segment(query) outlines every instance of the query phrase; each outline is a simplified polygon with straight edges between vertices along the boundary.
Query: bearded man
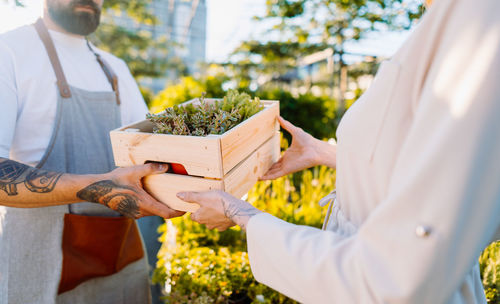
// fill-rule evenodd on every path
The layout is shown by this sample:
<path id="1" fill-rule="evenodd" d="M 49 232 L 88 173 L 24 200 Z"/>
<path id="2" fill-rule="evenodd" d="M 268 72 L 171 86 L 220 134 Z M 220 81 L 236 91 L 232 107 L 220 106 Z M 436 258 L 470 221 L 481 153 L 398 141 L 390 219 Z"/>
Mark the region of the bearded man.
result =
<path id="1" fill-rule="evenodd" d="M 95 31 L 99 23 L 102 0 L 44 0 L 43 17 L 33 25 L 25 26 L 0 35 L 0 303 L 150 303 L 147 265 L 143 244 L 135 219 L 151 215 L 169 218 L 183 214 L 158 202 L 142 189 L 141 178 L 146 175 L 165 172 L 167 168 L 162 165 L 150 164 L 115 170 L 109 139 L 110 130 L 143 118 L 147 110 L 134 79 L 123 61 L 98 49 L 86 40 L 85 36 Z"/>

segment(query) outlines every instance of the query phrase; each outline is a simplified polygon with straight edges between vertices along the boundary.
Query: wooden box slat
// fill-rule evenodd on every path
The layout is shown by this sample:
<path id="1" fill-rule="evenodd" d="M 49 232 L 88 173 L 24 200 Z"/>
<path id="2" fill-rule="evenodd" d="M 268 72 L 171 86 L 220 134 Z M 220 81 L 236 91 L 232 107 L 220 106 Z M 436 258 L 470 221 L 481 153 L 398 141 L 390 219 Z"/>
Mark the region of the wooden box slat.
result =
<path id="1" fill-rule="evenodd" d="M 279 125 L 276 118 L 279 114 L 279 101 L 262 101 L 265 107 L 264 109 L 222 135 L 210 135 L 205 137 L 158 134 L 151 133 L 154 124 L 145 120 L 119 128 L 110 132 L 111 140 L 116 166 L 128 166 L 142 164 L 148 161 L 178 163 L 184 166 L 189 175 L 221 179 L 239 163 L 264 142 L 273 136 Z M 184 104 L 197 102 L 197 100 L 192 100 Z M 211 103 L 215 99 L 206 99 Z"/>
<path id="2" fill-rule="evenodd" d="M 198 191 L 221 190 L 225 191 L 239 198 L 249 191 L 262 175 L 278 160 L 280 152 L 279 147 L 280 136 L 278 132 L 275 135 L 250 154 L 246 159 L 241 162 L 236 166 L 221 180 L 173 174 L 168 173 L 148 176 L 143 181 L 145 189 L 154 197 L 174 209 L 189 212 L 194 212 L 200 207 L 196 204 L 186 203 L 176 197 L 176 193 L 184 191 Z"/>
<path id="3" fill-rule="evenodd" d="M 212 177 L 218 177 L 223 176 L 222 171 L 220 145 L 220 140 L 218 136 L 197 137 L 147 133 L 141 132 L 113 131 L 110 133 L 114 156 L 116 165 L 121 167 L 135 165 L 143 164 L 148 161 L 178 163 L 182 164 L 185 168 L 189 175 Z M 132 125 L 131 128 L 137 127 L 137 125 Z"/>
<path id="4" fill-rule="evenodd" d="M 255 151 L 245 160 L 240 163 L 229 172 L 224 178 L 224 190 L 229 193 L 230 193 L 239 198 L 248 192 L 253 186 L 268 170 L 280 157 L 280 135 L 278 131 L 276 131 L 274 136 Z"/>
<path id="5" fill-rule="evenodd" d="M 231 170 L 245 157 L 248 155 L 258 147 L 265 141 L 273 136 L 279 129 L 279 124 L 276 119 L 279 114 L 279 105 L 275 103 L 266 103 L 266 109 L 256 114 L 251 118 L 246 120 L 236 127 L 223 134 L 220 139 L 221 143 L 222 160 L 223 176 Z"/>

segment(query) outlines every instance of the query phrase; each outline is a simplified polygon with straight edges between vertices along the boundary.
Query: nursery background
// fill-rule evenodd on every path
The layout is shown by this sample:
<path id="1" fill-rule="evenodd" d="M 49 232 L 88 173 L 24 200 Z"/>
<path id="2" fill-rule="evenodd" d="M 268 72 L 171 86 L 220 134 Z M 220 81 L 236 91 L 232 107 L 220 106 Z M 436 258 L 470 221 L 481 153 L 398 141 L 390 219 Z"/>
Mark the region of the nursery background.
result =
<path id="1" fill-rule="evenodd" d="M 381 61 L 392 55 L 425 11 L 419 0 L 120 0 L 105 0 L 102 23 L 91 39 L 97 45 L 126 61 L 138 83 L 152 114 L 205 93 L 207 97 L 221 97 L 230 89 L 236 89 L 264 99 L 279 99 L 281 115 L 314 136 L 325 140 L 334 139 L 337 126 L 342 116 L 369 85 Z M 158 228 L 162 245 L 153 281 L 161 287 L 163 297 L 154 302 L 177 303 L 294 303 L 290 299 L 255 281 L 251 273 L 247 256 L 245 235 L 237 226 L 224 232 L 211 231 L 184 216 L 165 223 Z M 260 182 L 247 194 L 249 202 L 289 222 L 321 227 L 324 211 L 316 203 L 335 187 L 335 171 L 324 167 L 317 167 L 272 181 Z M 41 11 L 41 0 L 0 0 L 0 32 L 34 21 Z M 479 260 L 488 303 L 500 303 L 500 242 L 495 242 L 484 251 Z M 285 133 L 281 141 L 283 150 L 289 144 L 290 136 Z"/>

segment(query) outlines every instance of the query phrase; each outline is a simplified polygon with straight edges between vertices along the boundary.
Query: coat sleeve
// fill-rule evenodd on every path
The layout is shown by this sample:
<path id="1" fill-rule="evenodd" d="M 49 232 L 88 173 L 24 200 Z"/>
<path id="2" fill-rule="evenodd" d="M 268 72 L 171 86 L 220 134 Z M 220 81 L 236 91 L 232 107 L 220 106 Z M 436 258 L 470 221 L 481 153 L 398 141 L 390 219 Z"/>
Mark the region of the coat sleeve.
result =
<path id="1" fill-rule="evenodd" d="M 487 245 L 500 223 L 500 83 L 500 19 L 495 16 L 500 9 L 500 2 L 495 0 L 482 1 L 460 0 L 455 2 L 450 16 L 417 101 L 412 125 L 397 158 L 386 195 L 354 235 L 346 237 L 331 232 L 287 223 L 267 214 L 255 215 L 247 225 L 248 250 L 252 270 L 257 280 L 301 302 L 310 303 L 443 303 L 449 300 L 475 263 L 481 250 Z"/>
<path id="2" fill-rule="evenodd" d="M 0 40 L 0 157 L 7 158 L 9 157 L 9 153 L 16 127 L 18 102 L 17 97 L 17 90 L 13 57 L 10 49 Z"/>

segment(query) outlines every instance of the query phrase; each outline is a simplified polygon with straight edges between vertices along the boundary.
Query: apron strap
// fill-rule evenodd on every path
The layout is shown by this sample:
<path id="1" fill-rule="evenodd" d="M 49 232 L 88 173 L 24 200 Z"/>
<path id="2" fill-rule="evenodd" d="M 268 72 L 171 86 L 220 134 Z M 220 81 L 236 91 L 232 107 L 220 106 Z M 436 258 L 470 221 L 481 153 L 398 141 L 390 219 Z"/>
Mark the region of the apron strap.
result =
<path id="1" fill-rule="evenodd" d="M 41 18 L 39 18 L 34 25 L 37 32 L 44 45 L 55 73 L 60 94 L 63 98 L 67 98 L 71 97 L 71 92 L 58 57 L 55 47 L 47 29 Z"/>
<path id="2" fill-rule="evenodd" d="M 109 64 L 91 47 L 90 43 L 87 38 L 87 45 L 89 49 L 95 56 L 97 60 L 105 74 L 114 91 L 116 96 L 117 104 L 120 105 L 120 98 L 118 86 L 118 78 Z"/>
<path id="3" fill-rule="evenodd" d="M 44 45 L 57 78 L 57 84 L 61 96 L 65 98 L 71 97 L 71 92 L 58 57 L 55 47 L 47 29 L 41 18 L 39 18 L 34 24 L 38 34 Z M 108 63 L 98 54 L 92 48 L 87 39 L 87 44 L 90 50 L 95 56 L 98 62 L 105 74 L 115 93 L 117 104 L 120 105 L 120 99 L 118 85 L 118 78 Z"/>

